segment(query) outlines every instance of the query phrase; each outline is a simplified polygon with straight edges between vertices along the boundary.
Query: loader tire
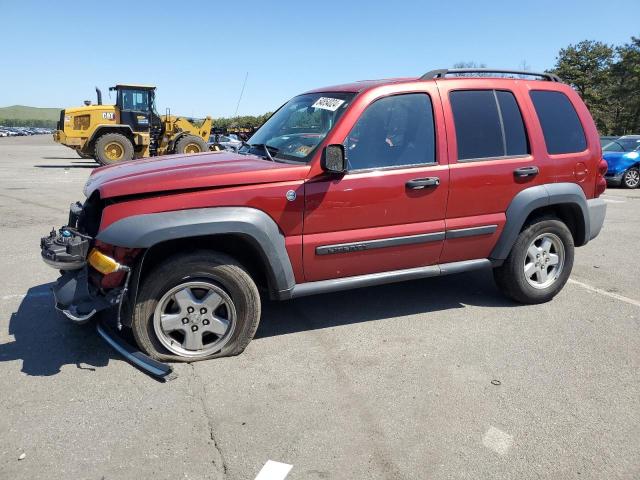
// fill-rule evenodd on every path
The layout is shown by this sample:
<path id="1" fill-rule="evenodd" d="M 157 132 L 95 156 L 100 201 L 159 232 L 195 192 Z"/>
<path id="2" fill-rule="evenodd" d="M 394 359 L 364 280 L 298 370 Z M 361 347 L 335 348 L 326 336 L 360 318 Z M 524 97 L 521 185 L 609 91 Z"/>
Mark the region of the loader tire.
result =
<path id="1" fill-rule="evenodd" d="M 89 154 L 86 154 L 79 150 L 76 150 L 76 152 L 80 158 L 85 159 L 93 159 L 93 155 Z"/>
<path id="2" fill-rule="evenodd" d="M 117 133 L 108 133 L 99 137 L 95 144 L 95 160 L 101 165 L 109 165 L 130 160 L 134 157 L 134 150 L 132 142 L 124 135 Z"/>
<path id="3" fill-rule="evenodd" d="M 193 135 L 185 135 L 176 142 L 175 147 L 175 154 L 188 154 L 205 152 L 209 150 L 207 143 L 200 137 Z"/>

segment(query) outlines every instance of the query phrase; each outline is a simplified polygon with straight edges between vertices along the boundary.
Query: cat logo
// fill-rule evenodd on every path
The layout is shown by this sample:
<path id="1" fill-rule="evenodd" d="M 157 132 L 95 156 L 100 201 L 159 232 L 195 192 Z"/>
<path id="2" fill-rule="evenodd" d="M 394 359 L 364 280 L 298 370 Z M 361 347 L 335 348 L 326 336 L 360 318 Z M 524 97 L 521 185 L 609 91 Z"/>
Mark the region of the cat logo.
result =
<path id="1" fill-rule="evenodd" d="M 114 112 L 103 112 L 102 115 L 103 119 L 110 120 L 114 120 L 115 116 Z"/>

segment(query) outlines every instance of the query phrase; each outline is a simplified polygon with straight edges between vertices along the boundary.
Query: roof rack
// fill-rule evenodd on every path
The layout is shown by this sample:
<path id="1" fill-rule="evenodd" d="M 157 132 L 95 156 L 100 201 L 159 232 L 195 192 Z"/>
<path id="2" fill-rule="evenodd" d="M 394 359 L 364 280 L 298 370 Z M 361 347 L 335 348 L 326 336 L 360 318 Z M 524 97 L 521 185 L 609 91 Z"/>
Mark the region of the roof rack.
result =
<path id="1" fill-rule="evenodd" d="M 541 73 L 528 71 L 514 70 L 483 68 L 453 68 L 451 69 L 439 69 L 430 71 L 421 76 L 419 80 L 430 80 L 438 78 L 443 78 L 449 74 L 483 73 L 494 73 L 531 76 L 541 77 L 548 81 L 557 82 L 561 82 L 561 79 L 557 75 L 550 73 Z"/>

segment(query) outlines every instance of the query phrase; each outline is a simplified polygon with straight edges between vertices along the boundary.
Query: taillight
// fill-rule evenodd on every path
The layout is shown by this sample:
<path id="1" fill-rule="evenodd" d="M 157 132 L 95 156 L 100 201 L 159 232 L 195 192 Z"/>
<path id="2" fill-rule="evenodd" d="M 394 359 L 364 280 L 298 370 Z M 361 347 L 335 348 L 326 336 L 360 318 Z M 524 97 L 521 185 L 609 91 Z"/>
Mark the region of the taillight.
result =
<path id="1" fill-rule="evenodd" d="M 601 194 L 605 192 L 606 188 L 606 182 L 605 175 L 607 171 L 608 167 L 607 162 L 603 159 L 601 159 L 598 165 L 596 180 L 595 191 L 595 198 L 599 197 Z"/>

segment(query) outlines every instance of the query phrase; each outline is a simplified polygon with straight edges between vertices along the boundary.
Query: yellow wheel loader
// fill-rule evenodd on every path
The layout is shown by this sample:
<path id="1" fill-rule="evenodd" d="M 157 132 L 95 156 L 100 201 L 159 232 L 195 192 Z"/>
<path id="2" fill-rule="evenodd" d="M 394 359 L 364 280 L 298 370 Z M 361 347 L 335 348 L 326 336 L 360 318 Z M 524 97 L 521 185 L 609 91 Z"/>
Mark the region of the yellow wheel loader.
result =
<path id="1" fill-rule="evenodd" d="M 197 153 L 209 150 L 208 141 L 212 125 L 212 117 L 207 117 L 199 127 L 184 118 L 173 116 L 168 112 L 162 116 L 157 115 L 155 107 L 155 86 L 120 84 L 109 89 L 116 92 L 116 105 L 103 105 L 101 91 L 96 87 L 97 105 L 91 105 L 91 101 L 86 101 L 84 106 L 65 109 L 61 111 L 57 129 L 53 135 L 56 142 L 74 149 L 81 158 L 94 158 L 101 166 L 138 158 L 176 153 L 183 154 Z"/>

